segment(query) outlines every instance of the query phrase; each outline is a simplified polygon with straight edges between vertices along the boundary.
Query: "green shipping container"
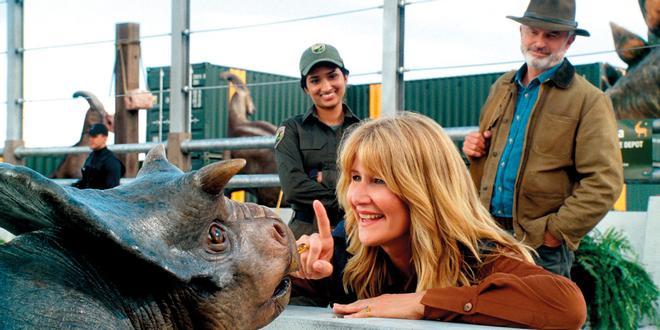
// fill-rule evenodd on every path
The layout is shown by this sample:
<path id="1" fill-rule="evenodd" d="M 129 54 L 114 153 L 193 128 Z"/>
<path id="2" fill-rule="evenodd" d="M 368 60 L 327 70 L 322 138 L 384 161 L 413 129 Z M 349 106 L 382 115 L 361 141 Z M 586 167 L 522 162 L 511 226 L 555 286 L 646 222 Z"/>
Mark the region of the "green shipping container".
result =
<path id="1" fill-rule="evenodd" d="M 47 177 L 58 167 L 61 162 L 66 157 L 62 156 L 41 156 L 37 157 L 26 157 L 24 165 L 34 170 Z"/>
<path id="2" fill-rule="evenodd" d="M 221 72 L 229 71 L 229 67 L 219 66 L 208 63 L 193 64 L 193 81 L 191 131 L 193 139 L 209 139 L 226 137 L 227 127 L 228 95 L 228 82 L 219 77 Z M 277 125 L 284 119 L 301 112 L 310 104 L 307 97 L 301 89 L 296 78 L 259 72 L 246 71 L 247 81 L 257 112 L 250 119 L 267 121 Z M 162 68 L 164 74 L 162 87 L 163 91 L 169 89 L 169 67 L 148 68 L 148 85 L 154 95 L 159 95 L 160 87 L 160 73 Z M 147 141 L 158 141 L 159 135 L 159 105 L 157 104 L 147 113 Z M 220 155 L 208 152 L 200 152 L 191 154 L 193 169 L 197 169 L 204 165 L 221 157 Z M 162 139 L 166 141 L 169 128 L 169 92 L 163 92 L 163 110 Z"/>
<path id="3" fill-rule="evenodd" d="M 478 125 L 480 110 L 488 95 L 490 86 L 505 72 L 461 76 L 415 80 L 406 81 L 404 88 L 404 109 L 424 114 L 434 119 L 444 127 L 474 126 Z M 350 86 L 346 101 L 363 118 L 368 117 L 369 111 L 369 90 L 368 85 Z M 597 87 L 602 88 L 600 79 L 601 67 L 600 63 L 589 64 L 576 66 L 576 71 Z"/>
<path id="4" fill-rule="evenodd" d="M 433 118 L 445 127 L 474 126 L 478 124 L 480 110 L 488 94 L 490 86 L 503 72 L 463 76 L 405 81 L 405 109 L 421 113 Z M 226 128 L 227 95 L 227 83 L 218 76 L 230 68 L 204 63 L 193 65 L 193 86 L 202 89 L 193 91 L 193 103 L 192 126 L 193 138 L 217 138 L 225 136 Z M 247 71 L 247 80 L 257 111 L 252 119 L 268 121 L 276 125 L 288 117 L 304 112 L 312 104 L 299 86 L 298 78 L 251 71 Z M 362 119 L 369 116 L 369 85 L 349 85 L 345 101 Z M 576 65 L 577 72 L 595 85 L 600 87 L 601 63 Z M 159 74 L 161 68 L 165 72 L 163 89 L 169 89 L 169 67 L 148 69 L 148 80 L 151 91 L 157 94 L 159 89 Z M 151 141 L 158 136 L 158 107 L 154 107 L 148 114 L 147 140 Z M 165 93 L 165 101 L 163 115 L 166 122 L 169 116 L 169 93 Z M 168 132 L 168 126 L 165 122 L 163 132 Z"/>
<path id="5" fill-rule="evenodd" d="M 193 139 L 209 139 L 226 137 L 227 127 L 228 95 L 228 83 L 220 77 L 220 73 L 230 70 L 230 68 L 206 63 L 193 64 L 193 82 L 191 130 Z M 284 120 L 297 114 L 304 113 L 311 104 L 309 98 L 300 87 L 299 78 L 246 70 L 246 76 L 247 84 L 254 102 L 256 111 L 250 120 L 261 120 L 269 122 L 277 126 Z M 160 88 L 160 71 L 164 71 L 162 90 L 169 90 L 169 67 L 154 67 L 147 70 L 149 88 L 154 95 L 159 95 Z M 357 114 L 362 118 L 368 114 L 368 85 L 362 86 L 352 86 L 348 89 L 347 98 L 353 100 L 352 95 L 356 96 L 355 100 L 362 112 Z M 158 141 L 159 135 L 159 106 L 158 104 L 147 112 L 146 141 Z M 197 169 L 211 161 L 215 160 L 221 156 L 217 154 L 205 152 L 191 154 L 193 169 Z M 163 92 L 163 112 L 162 139 L 166 141 L 169 128 L 169 92 Z"/>
<path id="6" fill-rule="evenodd" d="M 626 211 L 648 211 L 648 205 L 649 197 L 654 196 L 660 196 L 660 183 L 630 183 L 626 185 Z"/>

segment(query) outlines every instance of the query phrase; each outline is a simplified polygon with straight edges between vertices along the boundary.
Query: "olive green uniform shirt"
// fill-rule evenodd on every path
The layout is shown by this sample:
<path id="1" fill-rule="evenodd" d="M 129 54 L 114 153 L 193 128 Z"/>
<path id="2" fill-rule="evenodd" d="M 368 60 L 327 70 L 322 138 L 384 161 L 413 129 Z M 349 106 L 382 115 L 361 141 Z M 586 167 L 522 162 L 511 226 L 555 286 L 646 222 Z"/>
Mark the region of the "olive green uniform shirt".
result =
<path id="1" fill-rule="evenodd" d="M 332 226 L 336 225 L 343 215 L 339 207 L 335 192 L 338 175 L 336 164 L 338 147 L 342 137 L 347 128 L 359 120 L 347 105 L 343 104 L 344 120 L 340 127 L 334 129 L 319 120 L 316 114 L 314 106 L 310 107 L 305 114 L 297 115 L 284 121 L 278 129 L 276 136 L 275 153 L 279 176 L 284 195 L 284 199 L 291 204 L 295 214 L 294 218 L 311 223 L 314 218 L 312 203 L 315 199 L 321 200 L 326 209 Z M 316 182 L 317 173 L 322 171 L 322 182 Z"/>

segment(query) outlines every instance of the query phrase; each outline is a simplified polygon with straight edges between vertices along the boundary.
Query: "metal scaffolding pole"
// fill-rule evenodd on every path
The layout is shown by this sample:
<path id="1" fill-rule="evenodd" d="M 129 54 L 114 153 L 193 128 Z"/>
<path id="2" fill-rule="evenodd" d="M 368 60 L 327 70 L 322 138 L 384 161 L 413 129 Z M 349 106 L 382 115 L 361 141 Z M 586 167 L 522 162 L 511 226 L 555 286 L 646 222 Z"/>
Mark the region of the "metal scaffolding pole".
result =
<path id="1" fill-rule="evenodd" d="M 184 171 L 190 170 L 191 166 L 190 156 L 182 152 L 180 148 L 182 142 L 191 138 L 190 113 L 191 90 L 190 77 L 191 72 L 190 65 L 190 0 L 172 0 L 172 23 L 171 46 L 172 51 L 171 58 L 170 85 L 170 104 L 168 144 L 167 151 L 170 161 Z"/>
<path id="2" fill-rule="evenodd" d="M 11 0 L 7 2 L 7 121 L 6 123 L 7 133 L 3 151 L 4 155 L 4 161 L 15 164 L 21 164 L 20 160 L 14 157 L 14 149 L 23 145 L 23 92 L 24 60 L 23 56 L 24 48 L 23 20 L 24 14 L 23 1 Z"/>
<path id="3" fill-rule="evenodd" d="M 189 74 L 189 58 L 190 8 L 190 0 L 172 0 L 172 23 L 171 46 L 172 51 L 171 58 L 170 85 L 170 133 L 189 132 L 190 128 L 189 116 L 185 113 L 188 107 L 189 95 L 189 90 L 191 86 L 188 86 Z"/>
<path id="4" fill-rule="evenodd" d="M 382 116 L 393 116 L 395 112 L 404 109 L 404 85 L 403 74 L 405 15 L 405 2 L 400 0 L 384 0 L 383 21 L 383 58 L 382 81 Z"/>
<path id="5" fill-rule="evenodd" d="M 220 138 L 216 139 L 188 140 L 182 142 L 180 148 L 185 153 L 209 151 L 241 150 L 244 149 L 273 149 L 275 142 L 275 136 L 254 136 L 252 137 Z M 15 150 L 15 154 L 17 158 L 40 156 L 56 156 L 72 154 L 86 154 L 92 150 L 87 146 L 75 147 L 65 146 L 67 147 L 31 147 L 33 148 L 20 147 Z M 107 148 L 116 153 L 138 153 L 147 152 L 154 147 L 160 144 L 159 142 L 148 142 L 136 144 L 117 144 L 109 145 Z M 478 126 L 468 126 L 464 127 L 452 127 L 444 128 L 444 130 L 453 141 L 463 141 L 466 135 L 470 132 L 478 130 Z M 656 119 L 654 126 L 654 133 L 660 132 L 660 119 Z M 654 147 L 660 147 L 660 139 L 654 141 Z M 3 155 L 4 149 L 0 146 L 0 156 Z"/>

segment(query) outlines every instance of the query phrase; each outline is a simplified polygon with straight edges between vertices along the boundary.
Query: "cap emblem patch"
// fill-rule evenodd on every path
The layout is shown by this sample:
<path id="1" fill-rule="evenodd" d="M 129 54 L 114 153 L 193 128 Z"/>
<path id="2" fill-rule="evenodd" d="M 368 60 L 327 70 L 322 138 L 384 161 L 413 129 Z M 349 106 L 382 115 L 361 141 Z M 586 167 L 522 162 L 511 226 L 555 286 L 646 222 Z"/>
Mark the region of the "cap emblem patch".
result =
<path id="1" fill-rule="evenodd" d="M 320 54 L 326 51 L 326 45 L 321 43 L 319 43 L 311 46 L 310 48 L 313 54 Z"/>

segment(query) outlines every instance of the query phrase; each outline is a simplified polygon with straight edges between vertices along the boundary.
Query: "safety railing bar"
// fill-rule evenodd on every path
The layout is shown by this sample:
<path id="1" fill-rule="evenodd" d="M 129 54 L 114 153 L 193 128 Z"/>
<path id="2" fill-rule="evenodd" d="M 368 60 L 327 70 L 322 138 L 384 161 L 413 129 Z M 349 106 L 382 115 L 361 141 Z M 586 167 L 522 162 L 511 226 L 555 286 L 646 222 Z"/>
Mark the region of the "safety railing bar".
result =
<path id="1" fill-rule="evenodd" d="M 181 150 L 186 153 L 189 153 L 195 151 L 207 151 L 230 150 L 250 149 L 273 148 L 275 141 L 275 136 L 256 136 L 252 137 L 224 138 L 215 139 L 193 140 L 182 141 Z"/>
<path id="2" fill-rule="evenodd" d="M 19 158 L 39 156 L 57 156 L 71 154 L 86 154 L 92 151 L 88 146 L 79 146 L 77 147 L 20 147 L 16 148 L 15 153 L 16 157 Z M 127 144 L 118 144 L 108 145 L 108 149 L 116 153 L 138 153 L 147 152 L 152 148 L 160 144 L 156 142 L 147 142 L 149 143 Z"/>
<path id="3" fill-rule="evenodd" d="M 229 189 L 244 188 L 280 187 L 279 176 L 276 174 L 251 174 L 249 175 L 236 175 L 232 177 L 225 187 Z M 53 179 L 53 181 L 61 185 L 65 185 L 70 186 L 80 179 Z M 136 180 L 136 178 L 120 178 L 120 184 L 123 185 L 128 184 Z"/>

